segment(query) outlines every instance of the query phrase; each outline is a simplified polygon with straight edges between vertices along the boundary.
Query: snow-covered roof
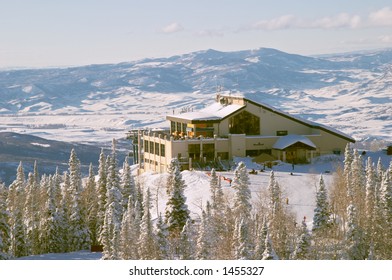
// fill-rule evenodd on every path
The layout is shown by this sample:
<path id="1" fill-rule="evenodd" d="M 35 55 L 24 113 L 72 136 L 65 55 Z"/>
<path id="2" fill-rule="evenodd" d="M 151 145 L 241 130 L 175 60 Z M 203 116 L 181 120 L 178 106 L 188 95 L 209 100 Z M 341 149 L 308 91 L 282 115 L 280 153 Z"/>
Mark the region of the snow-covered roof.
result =
<path id="1" fill-rule="evenodd" d="M 171 115 L 167 116 L 168 119 L 173 118 L 177 118 L 185 120 L 194 121 L 200 121 L 205 120 L 207 121 L 220 120 L 228 116 L 244 107 L 244 105 L 235 105 L 237 104 L 225 105 L 217 102 L 213 104 L 204 108 L 199 111 L 195 112 L 188 112 L 177 115 Z"/>
<path id="2" fill-rule="evenodd" d="M 308 138 L 304 136 L 292 134 L 293 135 L 288 135 L 280 137 L 277 141 L 273 146 L 274 149 L 283 150 L 299 142 L 308 146 L 316 149 L 316 145 Z"/>

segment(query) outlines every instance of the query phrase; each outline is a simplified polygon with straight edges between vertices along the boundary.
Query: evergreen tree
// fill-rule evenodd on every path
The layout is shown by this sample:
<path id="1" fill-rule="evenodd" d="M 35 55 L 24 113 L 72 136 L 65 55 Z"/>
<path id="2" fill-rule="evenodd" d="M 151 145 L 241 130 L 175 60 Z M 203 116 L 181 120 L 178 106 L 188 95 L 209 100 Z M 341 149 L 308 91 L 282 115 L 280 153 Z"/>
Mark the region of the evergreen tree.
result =
<path id="1" fill-rule="evenodd" d="M 95 180 L 95 176 L 92 163 L 90 163 L 89 170 L 89 175 L 84 189 L 82 194 L 83 198 L 83 202 L 87 209 L 87 218 L 90 235 L 91 245 L 98 245 L 98 201 L 96 194 L 97 194 L 97 188 Z"/>
<path id="2" fill-rule="evenodd" d="M 128 204 L 128 200 L 131 199 L 133 204 L 134 202 L 135 204 L 136 196 L 136 189 L 134 179 L 132 175 L 131 176 L 131 171 L 128 157 L 126 157 L 123 166 L 123 171 L 121 181 L 121 187 L 123 199 L 123 203 L 124 211 L 126 210 Z"/>
<path id="3" fill-rule="evenodd" d="M 249 187 L 249 179 L 245 164 L 242 162 L 240 162 L 237 167 L 234 173 L 234 177 L 232 183 L 232 187 L 235 191 L 234 202 L 234 206 L 233 211 L 236 218 L 239 219 L 243 218 L 246 219 L 250 218 L 251 211 L 252 207 L 251 202 L 251 193 Z"/>
<path id="4" fill-rule="evenodd" d="M 355 207 L 353 204 L 350 204 L 347 209 L 347 214 L 348 218 L 347 225 L 347 231 L 345 240 L 346 242 L 345 247 L 347 258 L 353 260 L 362 260 L 366 258 L 366 251 L 365 245 L 363 239 L 363 234 L 361 229 L 358 225 L 358 219 Z"/>
<path id="5" fill-rule="evenodd" d="M 8 220 L 9 220 L 9 214 L 7 210 L 6 200 L 7 198 L 7 190 L 4 184 L 0 183 L 0 260 L 10 259 L 9 258 L 8 250 L 10 246 L 9 242 L 10 238 L 10 228 Z"/>
<path id="6" fill-rule="evenodd" d="M 366 233 L 370 243 L 373 239 L 374 226 L 375 212 L 376 190 L 377 183 L 376 180 L 376 171 L 373 165 L 372 159 L 369 157 L 367 161 L 366 168 L 366 226 Z"/>
<path id="7" fill-rule="evenodd" d="M 279 260 L 279 258 L 275 252 L 275 251 L 273 247 L 272 240 L 270 239 L 268 231 L 267 232 L 267 233 L 265 241 L 265 249 L 262 256 L 262 260 Z"/>
<path id="8" fill-rule="evenodd" d="M 319 186 L 318 190 L 316 194 L 316 207 L 314 210 L 313 227 L 312 231 L 315 232 L 321 232 L 328 228 L 330 225 L 330 213 L 327 192 L 322 174 L 320 177 Z"/>
<path id="9" fill-rule="evenodd" d="M 209 218 L 206 212 L 203 209 L 202 213 L 202 217 L 200 223 L 196 247 L 196 256 L 195 254 L 196 259 L 201 260 L 206 260 L 211 259 L 212 251 L 211 242 L 211 238 L 210 223 Z"/>
<path id="10" fill-rule="evenodd" d="M 56 253 L 61 252 L 61 239 L 59 239 L 58 233 L 60 226 L 60 222 L 58 214 L 56 210 L 54 185 L 52 177 L 42 177 L 46 179 L 44 183 L 41 188 L 46 192 L 44 197 L 45 199 L 45 203 L 42 214 L 40 233 L 40 241 L 42 245 L 42 252 L 47 253 Z"/>
<path id="11" fill-rule="evenodd" d="M 167 190 L 170 190 L 169 196 L 168 200 L 166 204 L 165 217 L 165 223 L 167 224 L 169 232 L 175 236 L 179 236 L 180 233 L 189 217 L 189 212 L 188 208 L 186 204 L 186 198 L 184 195 L 185 183 L 180 172 L 179 167 L 179 163 L 177 159 L 173 159 L 170 164 L 171 168 L 169 168 L 170 171 L 167 183 Z"/>
<path id="12" fill-rule="evenodd" d="M 268 207 L 268 219 L 269 221 L 273 221 L 278 215 L 279 217 L 279 213 L 282 209 L 281 192 L 279 184 L 275 179 L 275 175 L 273 170 L 271 170 L 270 174 L 268 188 L 267 186 L 269 200 Z"/>
<path id="13" fill-rule="evenodd" d="M 82 187 L 82 183 L 80 167 L 80 162 L 78 158 L 74 149 L 72 149 L 69 161 L 69 181 L 70 179 L 69 191 L 71 199 L 70 212 L 70 246 L 71 250 L 78 250 L 87 249 L 90 244 L 90 237 L 87 220 L 87 210 L 81 198 Z"/>
<path id="14" fill-rule="evenodd" d="M 164 222 L 162 217 L 161 214 L 158 216 L 158 220 L 156 226 L 156 235 L 158 250 L 158 259 L 163 260 L 168 260 L 169 258 L 169 246 L 168 237 L 169 233 L 167 227 L 167 226 Z"/>
<path id="15" fill-rule="evenodd" d="M 105 218 L 105 209 L 107 201 L 106 202 L 107 192 L 107 176 L 106 159 L 103 148 L 101 151 L 99 158 L 98 175 L 97 189 L 98 195 L 98 203 L 97 224 L 97 230 L 98 236 L 100 236 L 102 232 Z"/>
<path id="16" fill-rule="evenodd" d="M 150 191 L 148 188 L 144 198 L 144 204 L 143 202 L 144 214 L 141 223 L 141 233 L 139 239 L 139 249 L 140 259 L 145 260 L 151 260 L 157 258 L 157 249 L 155 237 L 153 230 L 153 226 L 152 223 L 150 210 L 151 206 L 150 197 Z"/>
<path id="17" fill-rule="evenodd" d="M 265 250 L 265 241 L 267 236 L 268 230 L 267 221 L 264 217 L 263 222 L 261 228 L 257 236 L 257 240 L 254 255 L 254 259 L 259 260 L 261 260 L 263 256 L 263 254 Z"/>
<path id="18" fill-rule="evenodd" d="M 7 200 L 7 210 L 10 214 L 9 218 L 10 234 L 10 246 L 9 253 L 14 257 L 19 257 L 24 256 L 28 254 L 26 243 L 25 226 L 23 218 L 23 208 L 25 201 L 25 179 L 23 166 L 21 161 L 17 169 L 17 175 L 15 180 L 10 184 Z"/>
<path id="19" fill-rule="evenodd" d="M 139 212 L 135 210 L 138 208 L 132 203 L 132 200 L 128 200 L 127 210 L 125 212 L 123 216 L 121 227 L 120 240 L 120 259 L 129 259 L 134 260 L 139 258 L 138 251 L 138 239 L 140 235 L 140 219 Z"/>
<path id="20" fill-rule="evenodd" d="M 71 238 L 70 233 L 71 235 L 70 228 L 70 216 L 71 212 L 70 210 L 71 200 L 70 191 L 69 193 L 70 187 L 70 181 L 68 172 L 64 172 L 63 177 L 63 184 L 61 187 L 61 199 L 60 204 L 58 208 L 59 224 L 59 230 L 58 234 L 61 241 L 62 239 L 61 246 L 61 252 L 69 252 L 71 249 L 70 242 Z"/>
<path id="21" fill-rule="evenodd" d="M 305 220 L 305 218 L 302 222 L 301 227 L 298 238 L 296 242 L 296 246 L 292 256 L 292 259 L 299 260 L 305 260 L 309 258 L 311 243 L 311 237 L 307 228 L 307 226 Z"/>
<path id="22" fill-rule="evenodd" d="M 27 254 L 31 254 L 35 255 L 41 253 L 40 244 L 40 239 L 39 235 L 40 229 L 39 227 L 40 223 L 41 203 L 40 193 L 40 183 L 38 183 L 34 173 L 29 173 L 26 188 L 26 198 L 24 208 L 24 222 L 26 226 L 26 244 L 29 249 Z M 36 163 L 35 166 L 35 171 L 36 169 Z"/>
<path id="23" fill-rule="evenodd" d="M 248 222 L 244 219 L 240 219 L 239 222 L 237 219 L 237 227 L 235 238 L 235 244 L 234 249 L 235 259 L 239 259 L 244 260 L 251 259 L 252 253 L 252 246 L 250 241 L 249 226 Z"/>
<path id="24" fill-rule="evenodd" d="M 188 219 L 180 235 L 179 258 L 183 260 L 190 260 L 194 259 L 195 253 L 195 249 L 194 232 L 192 223 L 191 219 Z"/>

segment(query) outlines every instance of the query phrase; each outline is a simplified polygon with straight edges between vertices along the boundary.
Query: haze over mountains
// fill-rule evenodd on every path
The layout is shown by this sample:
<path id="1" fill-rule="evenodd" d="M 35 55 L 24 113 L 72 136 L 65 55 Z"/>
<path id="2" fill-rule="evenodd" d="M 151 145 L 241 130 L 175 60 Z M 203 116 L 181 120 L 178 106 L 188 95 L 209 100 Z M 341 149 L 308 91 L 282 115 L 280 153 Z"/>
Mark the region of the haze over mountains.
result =
<path id="1" fill-rule="evenodd" d="M 359 140 L 374 139 L 382 139 L 392 142 L 392 49 L 310 57 L 285 53 L 274 49 L 260 48 L 262 49 L 231 52 L 221 52 L 213 50 L 202 51 L 166 58 L 146 59 L 118 64 L 81 66 L 82 67 L 0 71 L 0 129 L 33 134 L 58 140 L 82 142 L 109 141 L 113 137 L 125 136 L 126 129 L 144 127 L 153 128 L 167 126 L 165 115 L 174 111 L 198 109 L 212 102 L 218 88 L 235 92 L 240 91 L 249 98 L 264 102 L 293 114 L 337 128 Z"/>

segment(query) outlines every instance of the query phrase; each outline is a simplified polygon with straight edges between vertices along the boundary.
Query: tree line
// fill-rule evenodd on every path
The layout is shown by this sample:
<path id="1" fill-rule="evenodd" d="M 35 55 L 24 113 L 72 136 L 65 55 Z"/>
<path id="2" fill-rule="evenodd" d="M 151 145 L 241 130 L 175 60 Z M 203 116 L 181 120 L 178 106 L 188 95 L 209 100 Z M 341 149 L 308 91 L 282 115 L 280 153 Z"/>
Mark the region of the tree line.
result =
<path id="1" fill-rule="evenodd" d="M 7 259 L 36 254 L 68 252 L 88 249 L 92 246 L 102 246 L 102 259 L 292 259 L 392 259 L 392 161 L 388 168 L 383 167 L 380 160 L 375 165 L 370 158 L 366 159 L 348 145 L 345 152 L 344 165 L 336 171 L 331 188 L 327 189 L 322 175 L 317 185 L 313 222 L 304 220 L 299 224 L 283 196 L 284 191 L 271 170 L 267 188 L 252 200 L 248 173 L 244 162 L 239 163 L 234 172 L 232 186 L 235 195 L 231 197 L 224 194 L 220 180 L 215 170 L 211 170 L 209 199 L 198 217 L 190 214 L 184 193 L 186 188 L 177 159 L 173 159 L 168 169 L 168 175 L 164 185 L 167 196 L 165 211 L 153 219 L 151 212 L 153 198 L 149 186 L 131 174 L 131 168 L 126 157 L 120 172 L 116 152 L 116 143 L 113 139 L 111 154 L 106 156 L 102 150 L 99 158 L 97 175 L 90 164 L 89 177 L 81 179 L 80 163 L 74 150 L 71 151 L 67 172 L 39 176 L 37 164 L 25 179 L 22 162 L 18 167 L 16 179 L 8 187 L 0 184 L 0 259 Z"/>

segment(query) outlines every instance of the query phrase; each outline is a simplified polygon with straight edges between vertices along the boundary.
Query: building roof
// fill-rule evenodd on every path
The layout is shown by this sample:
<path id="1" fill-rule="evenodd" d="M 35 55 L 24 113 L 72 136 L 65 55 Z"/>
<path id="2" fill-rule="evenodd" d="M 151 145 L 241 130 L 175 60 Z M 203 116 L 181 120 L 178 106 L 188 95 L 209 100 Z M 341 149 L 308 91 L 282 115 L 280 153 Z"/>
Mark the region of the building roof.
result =
<path id="1" fill-rule="evenodd" d="M 202 121 L 206 121 L 217 122 L 227 117 L 241 109 L 245 107 L 244 105 L 235 105 L 237 104 L 225 105 L 217 102 L 200 110 L 196 112 L 188 112 L 177 115 L 168 115 L 167 118 L 169 120 L 184 120 L 190 123 L 194 123 Z"/>
<path id="2" fill-rule="evenodd" d="M 277 141 L 273 146 L 273 148 L 279 150 L 283 150 L 295 144 L 300 143 L 315 149 L 317 148 L 315 144 L 308 138 L 304 136 L 291 134 L 292 135 L 288 135 L 280 137 Z"/>

